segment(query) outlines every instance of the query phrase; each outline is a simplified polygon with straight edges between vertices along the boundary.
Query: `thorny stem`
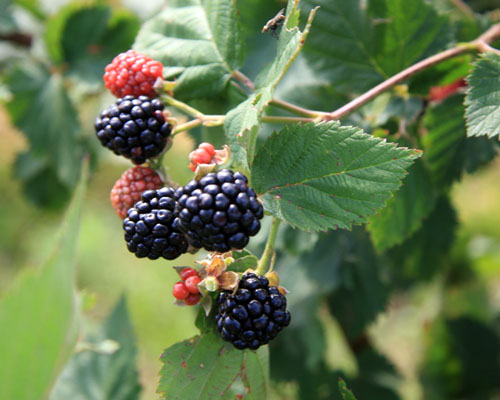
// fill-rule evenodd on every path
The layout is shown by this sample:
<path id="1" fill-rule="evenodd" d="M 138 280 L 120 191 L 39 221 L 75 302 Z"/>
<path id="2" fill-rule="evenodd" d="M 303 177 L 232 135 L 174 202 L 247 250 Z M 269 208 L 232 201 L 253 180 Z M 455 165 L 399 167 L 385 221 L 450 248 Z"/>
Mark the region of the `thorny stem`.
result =
<path id="1" fill-rule="evenodd" d="M 273 217 L 272 223 L 266 245 L 263 253 L 259 261 L 258 266 L 256 270 L 256 274 L 260 275 L 264 275 L 271 260 L 273 256 L 275 243 L 278 231 L 281 221 L 279 218 Z"/>

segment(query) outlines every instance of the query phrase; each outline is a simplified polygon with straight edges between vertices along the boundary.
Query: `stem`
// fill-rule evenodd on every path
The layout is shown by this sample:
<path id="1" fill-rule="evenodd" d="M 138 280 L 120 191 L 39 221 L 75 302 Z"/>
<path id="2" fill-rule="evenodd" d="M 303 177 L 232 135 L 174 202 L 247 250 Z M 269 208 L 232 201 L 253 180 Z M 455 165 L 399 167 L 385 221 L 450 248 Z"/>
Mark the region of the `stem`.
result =
<path id="1" fill-rule="evenodd" d="M 161 97 L 162 102 L 166 104 L 167 105 L 174 107 L 181 111 L 187 115 L 188 115 L 195 118 L 203 117 L 204 115 L 202 112 L 166 94 L 162 94 Z"/>
<path id="2" fill-rule="evenodd" d="M 203 125 L 212 127 L 219 126 L 223 124 L 225 120 L 225 115 L 203 115 L 197 117 L 197 118 L 175 127 L 171 135 L 173 137 L 180 133 Z"/>
<path id="3" fill-rule="evenodd" d="M 340 119 L 349 114 L 387 90 L 423 70 L 433 66 L 439 63 L 462 54 L 470 52 L 499 51 L 488 45 L 500 36 L 500 24 L 496 24 L 491 27 L 484 33 L 475 40 L 467 43 L 460 44 L 455 47 L 429 57 L 413 65 L 390 78 L 376 86 L 350 102 L 338 109 L 324 116 L 321 120 L 333 120 Z"/>
<path id="4" fill-rule="evenodd" d="M 485 52 L 490 52 L 500 55 L 500 50 L 497 49 L 489 45 L 488 43 L 484 42 L 480 42 L 479 41 L 478 46 L 481 51 L 482 52 L 487 53 Z"/>
<path id="5" fill-rule="evenodd" d="M 471 51 L 471 47 L 462 44 L 456 47 L 437 54 L 421 61 L 395 75 L 366 92 L 340 108 L 327 115 L 326 120 L 333 120 L 340 119 L 348 114 L 349 114 L 373 99 L 382 93 L 405 80 L 419 72 L 434 65 L 467 52 Z"/>
<path id="6" fill-rule="evenodd" d="M 244 74 L 238 70 L 234 70 L 231 75 L 234 79 L 241 83 L 248 89 L 252 92 L 255 91 L 255 87 L 253 81 Z"/>
<path id="7" fill-rule="evenodd" d="M 307 109 L 281 100 L 273 99 L 269 104 L 284 109 L 293 113 L 299 115 L 312 118 L 316 118 L 329 113 L 312 110 Z"/>
<path id="8" fill-rule="evenodd" d="M 30 47 L 34 38 L 31 35 L 20 32 L 12 32 L 10 33 L 4 33 L 0 34 L 0 41 L 7 41 L 19 46 L 26 47 Z"/>
<path id="9" fill-rule="evenodd" d="M 202 123 L 201 119 L 195 119 L 186 123 L 179 125 L 175 127 L 171 134 L 171 137 L 175 137 L 176 135 L 180 133 L 197 127 L 201 125 Z"/>
<path id="10" fill-rule="evenodd" d="M 473 10 L 462 0 L 449 0 L 450 3 L 456 8 L 465 16 L 470 19 L 475 19 L 475 14 Z"/>
<path id="11" fill-rule="evenodd" d="M 314 118 L 291 117 L 278 116 L 263 116 L 262 118 L 262 122 L 271 123 L 305 123 L 314 121 Z"/>
<path id="12" fill-rule="evenodd" d="M 256 273 L 258 275 L 264 275 L 274 252 L 274 247 L 278 231 L 279 226 L 281 222 L 280 218 L 273 217 L 273 219 L 270 230 L 265 249 L 259 261 L 258 268 L 257 266 Z"/>

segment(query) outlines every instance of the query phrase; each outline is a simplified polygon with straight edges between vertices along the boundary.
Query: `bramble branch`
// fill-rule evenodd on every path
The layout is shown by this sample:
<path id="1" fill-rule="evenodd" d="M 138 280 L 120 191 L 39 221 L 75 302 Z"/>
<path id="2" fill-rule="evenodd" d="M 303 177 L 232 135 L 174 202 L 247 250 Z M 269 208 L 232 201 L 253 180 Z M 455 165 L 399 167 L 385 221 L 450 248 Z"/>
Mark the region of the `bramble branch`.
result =
<path id="1" fill-rule="evenodd" d="M 500 23 L 492 26 L 475 40 L 465 43 L 461 43 L 454 47 L 429 57 L 411 66 L 379 84 L 338 109 L 330 113 L 308 109 L 274 98 L 269 104 L 291 112 L 302 117 L 262 116 L 262 122 L 273 123 L 300 123 L 339 120 L 361 107 L 386 91 L 422 71 L 451 58 L 470 52 L 493 52 L 500 55 L 500 50 L 493 48 L 490 44 L 500 37 Z M 219 126 L 223 124 L 225 119 L 225 115 L 205 115 L 199 111 L 167 95 L 162 95 L 162 100 L 168 105 L 173 106 L 194 119 L 175 128 L 172 135 L 203 125 L 208 126 Z M 248 77 L 238 71 L 233 71 L 233 78 L 240 82 L 250 90 L 254 91 L 254 84 Z"/>
<path id="2" fill-rule="evenodd" d="M 489 44 L 500 37 L 500 24 L 496 24 L 491 27 L 484 33 L 476 39 L 467 43 L 462 43 L 453 48 L 444 51 L 429 57 L 413 65 L 381 83 L 345 105 L 321 118 L 319 120 L 338 120 L 351 113 L 384 92 L 421 71 L 426 69 L 451 58 L 470 52 L 492 52 L 499 53 L 497 49 L 492 48 Z"/>

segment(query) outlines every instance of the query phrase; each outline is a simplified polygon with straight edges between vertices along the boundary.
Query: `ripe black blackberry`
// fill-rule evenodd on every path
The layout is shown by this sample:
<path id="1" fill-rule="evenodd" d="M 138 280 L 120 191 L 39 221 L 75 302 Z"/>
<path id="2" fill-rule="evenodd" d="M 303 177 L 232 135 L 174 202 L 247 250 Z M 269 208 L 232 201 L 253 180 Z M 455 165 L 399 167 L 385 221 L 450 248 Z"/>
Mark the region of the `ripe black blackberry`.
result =
<path id="1" fill-rule="evenodd" d="M 130 159 L 136 164 L 142 164 L 148 159 L 160 154 L 165 147 L 173 127 L 166 121 L 162 111 L 165 106 L 157 99 L 150 99 L 145 96 L 134 97 L 130 95 L 119 99 L 107 109 L 102 112 L 95 122 L 96 134 L 102 145 L 108 148 L 116 154 Z"/>
<path id="2" fill-rule="evenodd" d="M 290 323 L 290 314 L 286 309 L 286 299 L 275 286 L 270 286 L 267 278 L 251 273 L 246 273 L 240 280 L 237 291 L 233 294 L 229 291 L 221 292 L 218 296 L 217 301 L 218 311 L 216 317 L 217 328 L 223 340 L 230 342 L 237 348 L 242 350 L 248 348 L 254 350 L 274 339 L 279 332 Z"/>
<path id="3" fill-rule="evenodd" d="M 123 228 L 125 232 L 125 238 L 129 251 L 133 252 L 139 258 L 147 257 L 150 259 L 156 259 L 160 257 L 170 260 L 175 259 L 187 251 L 188 247 L 187 241 L 183 234 L 178 230 L 178 222 L 175 211 L 177 205 L 174 196 L 174 190 L 168 186 L 157 190 L 151 190 L 145 191 L 142 195 L 142 200 L 136 203 L 133 207 L 128 210 L 127 215 L 123 222 Z"/>
<path id="4" fill-rule="evenodd" d="M 248 186 L 248 180 L 243 174 L 226 169 L 217 172 L 210 173 L 198 180 L 192 180 L 183 187 L 176 190 L 176 196 L 181 208 L 179 213 L 180 229 L 185 232 L 189 242 L 195 248 L 204 248 L 209 251 L 226 252 L 232 249 L 242 249 L 247 245 L 250 236 L 256 235 L 260 229 L 260 220 L 263 216 L 263 208 L 257 199 L 255 191 Z"/>

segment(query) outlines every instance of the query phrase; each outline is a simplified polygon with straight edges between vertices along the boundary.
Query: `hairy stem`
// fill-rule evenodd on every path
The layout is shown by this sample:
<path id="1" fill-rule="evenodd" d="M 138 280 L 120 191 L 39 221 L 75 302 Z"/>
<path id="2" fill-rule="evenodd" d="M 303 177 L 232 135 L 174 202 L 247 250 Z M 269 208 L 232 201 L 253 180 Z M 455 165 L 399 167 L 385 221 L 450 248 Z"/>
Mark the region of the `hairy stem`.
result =
<path id="1" fill-rule="evenodd" d="M 180 133 L 203 125 L 212 127 L 217 126 L 223 125 L 225 120 L 225 115 L 201 115 L 194 119 L 183 124 L 176 126 L 173 131 L 171 135 L 173 137 Z"/>
<path id="2" fill-rule="evenodd" d="M 190 106 L 185 103 L 175 99 L 172 97 L 166 94 L 162 94 L 161 96 L 161 100 L 165 105 L 174 107 L 175 108 L 181 111 L 187 115 L 196 118 L 203 117 L 204 115 L 203 113 L 196 109 Z"/>
<path id="3" fill-rule="evenodd" d="M 470 19 L 474 20 L 475 18 L 475 14 L 468 4 L 467 4 L 462 0 L 449 0 L 450 3 L 456 8 L 465 16 Z"/>
<path id="4" fill-rule="evenodd" d="M 300 115 L 305 117 L 316 118 L 328 114 L 328 113 L 312 110 L 307 109 L 278 99 L 273 99 L 269 104 L 283 109 L 291 112 L 297 115 Z"/>
<path id="5" fill-rule="evenodd" d="M 303 123 L 310 122 L 314 120 L 313 118 L 294 117 L 272 116 L 263 116 L 262 118 L 262 122 L 269 123 Z"/>
<path id="6" fill-rule="evenodd" d="M 233 78 L 242 84 L 249 90 L 252 92 L 256 89 L 255 88 L 253 81 L 244 74 L 237 70 L 234 70 L 231 75 Z"/>
<path id="7" fill-rule="evenodd" d="M 444 51 L 429 57 L 411 66 L 395 75 L 371 89 L 340 108 L 326 115 L 318 120 L 333 120 L 340 119 L 357 109 L 389 89 L 421 71 L 449 59 L 465 53 L 472 52 L 499 51 L 489 46 L 491 42 L 500 37 L 500 24 L 495 24 L 479 37 L 471 42 L 459 44 L 455 47 Z"/>
<path id="8" fill-rule="evenodd" d="M 182 132 L 195 128 L 199 126 L 219 126 L 224 124 L 225 119 L 225 115 L 202 115 L 183 124 L 181 124 L 175 127 L 171 135 L 173 137 Z M 282 116 L 262 116 L 262 122 L 267 123 L 285 124 L 288 123 L 305 123 L 314 121 L 315 120 L 312 118 L 290 117 Z"/>
<path id="9" fill-rule="evenodd" d="M 258 268 L 257 266 L 256 273 L 259 275 L 263 275 L 267 272 L 267 268 L 273 256 L 275 243 L 278 231 L 281 221 L 279 218 L 273 217 L 273 219 L 270 230 L 265 249 L 259 261 Z"/>

